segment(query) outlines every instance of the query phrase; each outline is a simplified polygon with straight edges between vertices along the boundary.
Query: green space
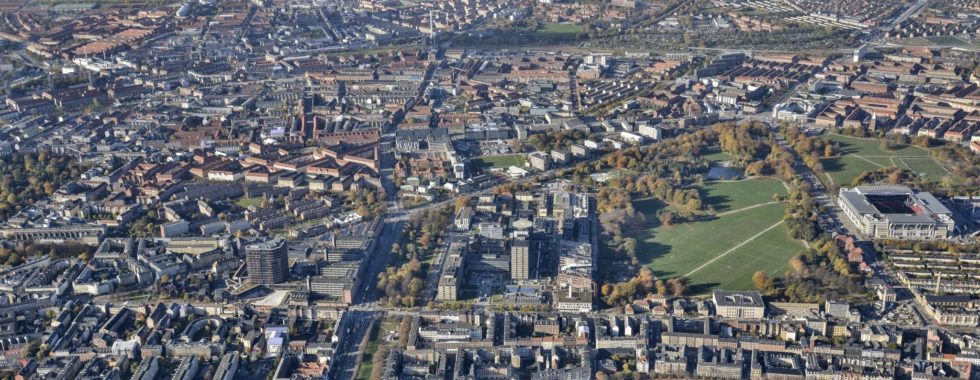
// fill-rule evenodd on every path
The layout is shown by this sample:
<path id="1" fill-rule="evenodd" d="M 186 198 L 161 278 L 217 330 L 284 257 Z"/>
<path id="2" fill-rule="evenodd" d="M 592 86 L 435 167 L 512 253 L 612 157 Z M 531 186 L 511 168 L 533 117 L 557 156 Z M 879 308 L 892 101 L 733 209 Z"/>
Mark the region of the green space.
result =
<path id="1" fill-rule="evenodd" d="M 762 8 L 747 6 L 739 9 L 738 8 L 738 12 L 743 14 L 747 16 L 753 17 L 766 15 L 770 13 L 766 10 Z"/>
<path id="2" fill-rule="evenodd" d="M 900 160 L 902 164 L 910 170 L 919 175 L 929 178 L 937 179 L 949 174 L 947 170 L 933 158 L 901 158 Z"/>
<path id="3" fill-rule="evenodd" d="M 934 36 L 930 37 L 927 37 L 927 40 L 936 45 L 943 46 L 960 46 L 967 45 L 964 41 L 959 38 L 952 36 Z"/>
<path id="4" fill-rule="evenodd" d="M 243 197 L 238 199 L 234 203 L 240 207 L 245 208 L 252 206 L 260 207 L 262 203 L 263 199 L 260 195 L 256 197 Z"/>
<path id="5" fill-rule="evenodd" d="M 705 294 L 713 289 L 742 290 L 753 288 L 752 275 L 760 269 L 772 276 L 781 276 L 787 267 L 789 259 L 803 248 L 803 244 L 791 237 L 785 224 L 781 224 L 785 205 L 772 203 L 772 193 L 786 194 L 786 190 L 779 181 L 772 179 L 754 179 L 736 182 L 712 183 L 705 186 L 706 202 L 720 212 L 733 212 L 672 226 L 662 226 L 655 215 L 658 210 L 672 207 L 657 199 L 645 199 L 634 202 L 634 207 L 647 216 L 647 225 L 630 232 L 638 241 L 637 257 L 653 270 L 658 278 L 665 279 L 678 276 L 687 276 L 692 294 Z M 738 209 L 754 205 L 759 206 L 742 210 Z"/>
<path id="6" fill-rule="evenodd" d="M 866 138 L 854 137 L 837 134 L 828 134 L 822 137 L 841 144 L 841 154 L 855 154 L 865 156 L 929 156 L 928 150 L 914 145 L 907 145 L 890 150 L 882 148 L 879 140 L 871 138 Z"/>
<path id="7" fill-rule="evenodd" d="M 516 155 L 486 156 L 473 159 L 472 162 L 477 168 L 506 168 L 513 166 L 523 167 L 525 164 L 524 156 L 515 154 Z"/>
<path id="8" fill-rule="evenodd" d="M 857 177 L 863 172 L 877 169 L 882 167 L 855 157 L 849 156 L 840 158 L 826 159 L 822 162 L 824 169 L 831 178 L 833 183 L 839 186 L 848 186 Z M 826 181 L 826 176 L 819 177 L 821 181 Z M 831 184 L 825 183 L 825 187 Z"/>
<path id="9" fill-rule="evenodd" d="M 772 201 L 772 195 L 776 193 L 783 195 L 787 194 L 786 188 L 779 180 L 770 178 L 760 178 L 756 179 L 749 179 L 736 182 L 715 182 L 709 183 L 704 186 L 707 196 L 703 199 L 707 206 L 711 206 L 717 213 L 726 212 Z"/>
<path id="10" fill-rule="evenodd" d="M 824 137 L 830 140 L 839 143 L 841 147 L 840 157 L 822 160 L 823 167 L 833 180 L 833 184 L 840 186 L 848 185 L 863 172 L 882 168 L 897 167 L 911 170 L 927 178 L 938 180 L 947 173 L 939 163 L 932 159 L 927 149 L 912 145 L 907 145 L 890 150 L 881 147 L 879 140 L 846 136 L 837 134 L 830 134 Z M 826 180 L 826 176 L 821 176 L 821 180 Z"/>
<path id="11" fill-rule="evenodd" d="M 893 38 L 887 39 L 887 43 L 903 46 L 946 47 L 954 47 L 972 50 L 980 49 L 980 39 L 971 38 L 965 35 L 958 36 L 942 36 L 922 37 L 900 38 Z"/>
<path id="12" fill-rule="evenodd" d="M 363 358 L 360 363 L 355 379 L 362 380 L 366 380 L 370 379 L 373 368 L 373 358 L 379 348 L 382 335 L 381 331 L 383 326 L 375 326 L 371 331 L 370 341 L 364 351 Z"/>
<path id="13" fill-rule="evenodd" d="M 555 35 L 574 35 L 583 31 L 582 26 L 573 24 L 559 23 L 544 23 L 536 31 L 537 34 L 554 36 Z"/>
<path id="14" fill-rule="evenodd" d="M 706 153 L 701 155 L 701 157 L 709 161 L 721 162 L 728 161 L 732 160 L 733 158 L 730 154 L 723 152 L 719 150 L 712 149 L 712 153 Z"/>

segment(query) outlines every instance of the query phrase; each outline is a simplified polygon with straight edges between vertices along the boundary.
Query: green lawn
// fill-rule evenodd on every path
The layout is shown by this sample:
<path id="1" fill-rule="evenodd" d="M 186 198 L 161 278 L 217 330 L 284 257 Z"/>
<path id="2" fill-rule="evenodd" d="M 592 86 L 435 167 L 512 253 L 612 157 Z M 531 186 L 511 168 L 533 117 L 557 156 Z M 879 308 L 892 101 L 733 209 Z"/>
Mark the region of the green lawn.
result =
<path id="1" fill-rule="evenodd" d="M 754 17 L 765 15 L 770 13 L 764 9 L 760 8 L 752 7 L 743 7 L 737 11 L 747 16 Z"/>
<path id="2" fill-rule="evenodd" d="M 378 351 L 382 334 L 381 335 L 382 326 L 377 326 L 372 329 L 371 339 L 366 348 L 359 368 L 358 369 L 355 379 L 362 380 L 366 380 L 370 378 L 373 367 L 373 357 Z"/>
<path id="3" fill-rule="evenodd" d="M 825 171 L 830 175 L 835 185 L 842 186 L 847 186 L 863 172 L 888 167 L 898 167 L 911 170 L 931 179 L 938 180 L 947 173 L 936 161 L 931 159 L 929 150 L 912 145 L 907 145 L 893 150 L 883 149 L 878 140 L 852 137 L 835 134 L 828 134 L 825 138 L 839 143 L 841 147 L 841 157 L 822 160 Z M 826 180 L 825 176 L 821 176 L 821 180 Z"/>
<path id="4" fill-rule="evenodd" d="M 769 204 L 720 216 L 673 226 L 662 226 L 656 218 L 656 211 L 669 206 L 654 198 L 635 201 L 634 207 L 647 215 L 647 226 L 630 231 L 638 241 L 638 258 L 652 269 L 659 278 L 688 276 L 693 294 L 704 294 L 713 289 L 744 290 L 753 288 L 751 278 L 755 271 L 762 270 L 773 276 L 781 276 L 785 270 L 789 259 L 803 248 L 802 243 L 789 237 L 786 225 L 779 225 L 763 233 L 762 232 L 782 220 L 784 204 Z M 706 184 L 707 201 L 718 211 L 730 211 L 748 206 L 770 202 L 773 192 L 785 193 L 785 189 L 777 180 L 759 179 L 740 182 Z"/>
<path id="5" fill-rule="evenodd" d="M 473 159 L 472 162 L 476 167 L 483 168 L 506 168 L 512 166 L 524 167 L 526 161 L 522 155 L 502 155 L 500 156 L 486 156 Z"/>
<path id="6" fill-rule="evenodd" d="M 711 153 L 705 153 L 700 156 L 706 160 L 719 162 L 728 161 L 732 160 L 733 158 L 730 154 L 713 149 Z"/>
<path id="7" fill-rule="evenodd" d="M 863 172 L 878 169 L 882 167 L 853 156 L 846 156 L 841 158 L 827 159 L 822 161 L 824 169 L 830 176 L 835 184 L 839 186 L 850 186 L 851 182 Z M 827 176 L 821 176 L 820 179 L 825 180 Z"/>
<path id="8" fill-rule="evenodd" d="M 773 193 L 787 194 L 786 189 L 779 180 L 767 178 L 759 179 L 751 179 L 738 182 L 714 182 L 706 184 L 704 188 L 707 195 L 704 199 L 706 206 L 712 206 L 716 212 L 725 212 L 772 201 Z"/>
<path id="9" fill-rule="evenodd" d="M 901 158 L 900 161 L 905 167 L 919 175 L 932 179 L 939 179 L 949 174 L 944 167 L 939 164 L 935 159 L 929 158 Z"/>
<path id="10" fill-rule="evenodd" d="M 927 37 L 928 41 L 936 45 L 945 46 L 962 46 L 967 45 L 962 39 L 952 36 L 933 36 L 931 37 Z"/>
<path id="11" fill-rule="evenodd" d="M 535 32 L 542 35 L 572 35 L 580 33 L 583 29 L 581 25 L 558 23 L 546 23 L 539 27 Z"/>
<path id="12" fill-rule="evenodd" d="M 254 206 L 259 207 L 261 204 L 263 199 L 261 196 L 248 198 L 244 197 L 240 198 L 233 203 L 243 208 L 247 208 L 254 205 Z"/>
<path id="13" fill-rule="evenodd" d="M 837 134 L 828 134 L 823 136 L 829 140 L 837 142 L 841 144 L 841 150 L 842 154 L 855 154 L 865 156 L 929 156 L 928 150 L 914 145 L 908 145 L 892 150 L 882 149 L 880 145 L 880 141 L 872 138 L 861 138 L 848 136 Z"/>

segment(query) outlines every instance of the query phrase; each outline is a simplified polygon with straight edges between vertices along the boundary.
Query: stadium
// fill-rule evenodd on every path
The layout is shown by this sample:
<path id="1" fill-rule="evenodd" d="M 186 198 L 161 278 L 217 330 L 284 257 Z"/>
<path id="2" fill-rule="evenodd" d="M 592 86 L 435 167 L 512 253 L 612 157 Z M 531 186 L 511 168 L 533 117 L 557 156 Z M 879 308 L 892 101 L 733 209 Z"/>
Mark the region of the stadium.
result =
<path id="1" fill-rule="evenodd" d="M 915 192 L 908 187 L 895 185 L 871 185 L 852 188 L 840 188 L 839 204 L 844 213 L 855 225 L 860 233 L 870 238 L 889 239 L 918 239 L 923 240 L 944 239 L 950 236 L 954 230 L 955 224 L 950 211 L 941 202 L 928 192 Z"/>

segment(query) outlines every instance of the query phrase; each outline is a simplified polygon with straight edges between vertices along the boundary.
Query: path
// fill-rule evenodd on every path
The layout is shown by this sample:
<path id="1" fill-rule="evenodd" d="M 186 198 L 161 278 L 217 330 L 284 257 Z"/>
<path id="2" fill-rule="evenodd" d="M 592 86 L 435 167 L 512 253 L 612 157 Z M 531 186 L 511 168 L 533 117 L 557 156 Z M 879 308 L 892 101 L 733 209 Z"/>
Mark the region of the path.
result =
<path id="1" fill-rule="evenodd" d="M 831 186 L 835 186 L 834 181 L 833 179 L 828 172 L 825 172 L 823 173 L 828 180 L 828 182 L 830 185 Z"/>
<path id="2" fill-rule="evenodd" d="M 915 173 L 915 169 L 905 160 L 908 159 L 930 159 L 948 175 L 953 173 L 944 165 L 934 158 L 932 157 L 898 157 L 902 164 L 911 171 Z"/>
<path id="3" fill-rule="evenodd" d="M 735 213 L 752 209 L 759 207 L 780 203 L 783 203 L 779 201 L 769 201 L 771 202 L 766 202 L 749 206 L 744 207 L 739 209 L 731 210 L 724 212 L 713 215 L 719 217 L 724 216 Z"/>
<path id="4" fill-rule="evenodd" d="M 881 165 L 862 156 L 857 155 L 853 154 L 848 154 L 848 156 L 850 156 L 855 157 L 870 163 L 881 168 L 885 168 L 885 167 Z"/>
<path id="5" fill-rule="evenodd" d="M 887 168 L 884 166 L 868 159 L 868 157 L 875 158 L 888 158 L 893 167 L 899 167 L 893 159 L 898 158 L 909 170 L 914 171 L 910 164 L 904 160 L 907 159 L 932 159 L 934 163 L 949 174 L 952 174 L 946 167 L 933 157 L 929 156 L 873 156 L 857 155 L 852 153 L 847 155 L 860 159 L 879 167 L 880 168 Z"/>
<path id="6" fill-rule="evenodd" d="M 683 277 L 689 277 L 700 270 L 734 251 L 743 246 L 751 242 L 763 234 L 779 226 L 785 222 L 781 220 L 780 221 L 756 234 L 744 241 L 724 252 L 712 259 L 708 261 L 684 275 Z"/>

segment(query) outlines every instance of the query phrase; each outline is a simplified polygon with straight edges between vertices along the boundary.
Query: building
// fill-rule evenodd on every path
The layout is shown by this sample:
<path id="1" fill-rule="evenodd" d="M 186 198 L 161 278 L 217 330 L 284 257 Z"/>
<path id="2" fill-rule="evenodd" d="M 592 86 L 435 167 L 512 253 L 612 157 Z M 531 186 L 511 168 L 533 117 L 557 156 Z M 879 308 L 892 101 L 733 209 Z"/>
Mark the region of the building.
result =
<path id="1" fill-rule="evenodd" d="M 745 319 L 760 319 L 764 317 L 765 311 L 765 305 L 759 292 L 755 291 L 723 291 L 717 290 L 713 292 L 712 299 L 715 304 L 717 316 L 724 318 Z"/>
<path id="2" fill-rule="evenodd" d="M 177 380 L 189 380 L 197 378 L 197 373 L 199 369 L 199 359 L 194 356 L 190 356 L 182 358 L 172 379 Z"/>
<path id="3" fill-rule="evenodd" d="M 232 352 L 224 354 L 217 368 L 214 372 L 213 380 L 232 380 L 239 366 L 239 356 Z"/>
<path id="4" fill-rule="evenodd" d="M 159 360 L 156 356 L 152 356 L 143 360 L 138 367 L 135 373 L 131 378 L 134 380 L 150 380 L 155 378 L 159 370 Z"/>
<path id="5" fill-rule="evenodd" d="M 473 211 L 472 207 L 466 206 L 457 211 L 454 221 L 454 225 L 458 231 L 468 231 L 471 226 Z"/>
<path id="6" fill-rule="evenodd" d="M 257 243 L 246 246 L 246 261 L 248 269 L 248 278 L 251 283 L 257 285 L 264 285 L 280 283 L 285 281 L 288 276 L 287 245 L 286 240 L 280 238 L 261 243 Z"/>
<path id="7" fill-rule="evenodd" d="M 288 345 L 289 339 L 288 328 L 283 326 L 270 326 L 265 328 L 266 353 L 267 357 L 277 357 L 284 347 Z"/>
<path id="8" fill-rule="evenodd" d="M 644 124 L 639 126 L 638 131 L 639 135 L 655 140 L 661 140 L 663 136 L 663 132 L 662 128 L 658 125 L 650 125 Z"/>
<path id="9" fill-rule="evenodd" d="M 458 243 L 454 243 L 450 245 L 446 264 L 439 279 L 437 293 L 437 299 L 441 301 L 453 301 L 458 300 L 459 290 L 462 284 L 463 274 L 463 245 Z"/>
<path id="10" fill-rule="evenodd" d="M 937 199 L 932 194 L 925 192 L 916 192 L 907 187 L 898 185 L 874 185 L 851 188 L 840 188 L 838 202 L 845 215 L 851 220 L 861 233 L 871 238 L 886 239 L 946 239 L 954 232 L 955 224 L 951 212 Z"/>
<path id="11" fill-rule="evenodd" d="M 178 220 L 178 221 L 162 224 L 159 226 L 160 236 L 164 238 L 174 237 L 186 234 L 189 232 L 189 222 L 182 220 Z"/>
<path id="12" fill-rule="evenodd" d="M 535 152 L 528 155 L 528 160 L 532 168 L 537 169 L 535 170 L 545 171 L 551 168 L 552 160 L 550 155 L 540 152 Z"/>
<path id="13" fill-rule="evenodd" d="M 511 278 L 514 280 L 528 280 L 530 277 L 530 252 L 528 240 L 521 239 L 519 240 L 514 240 L 511 247 L 511 268 L 510 266 Z"/>

